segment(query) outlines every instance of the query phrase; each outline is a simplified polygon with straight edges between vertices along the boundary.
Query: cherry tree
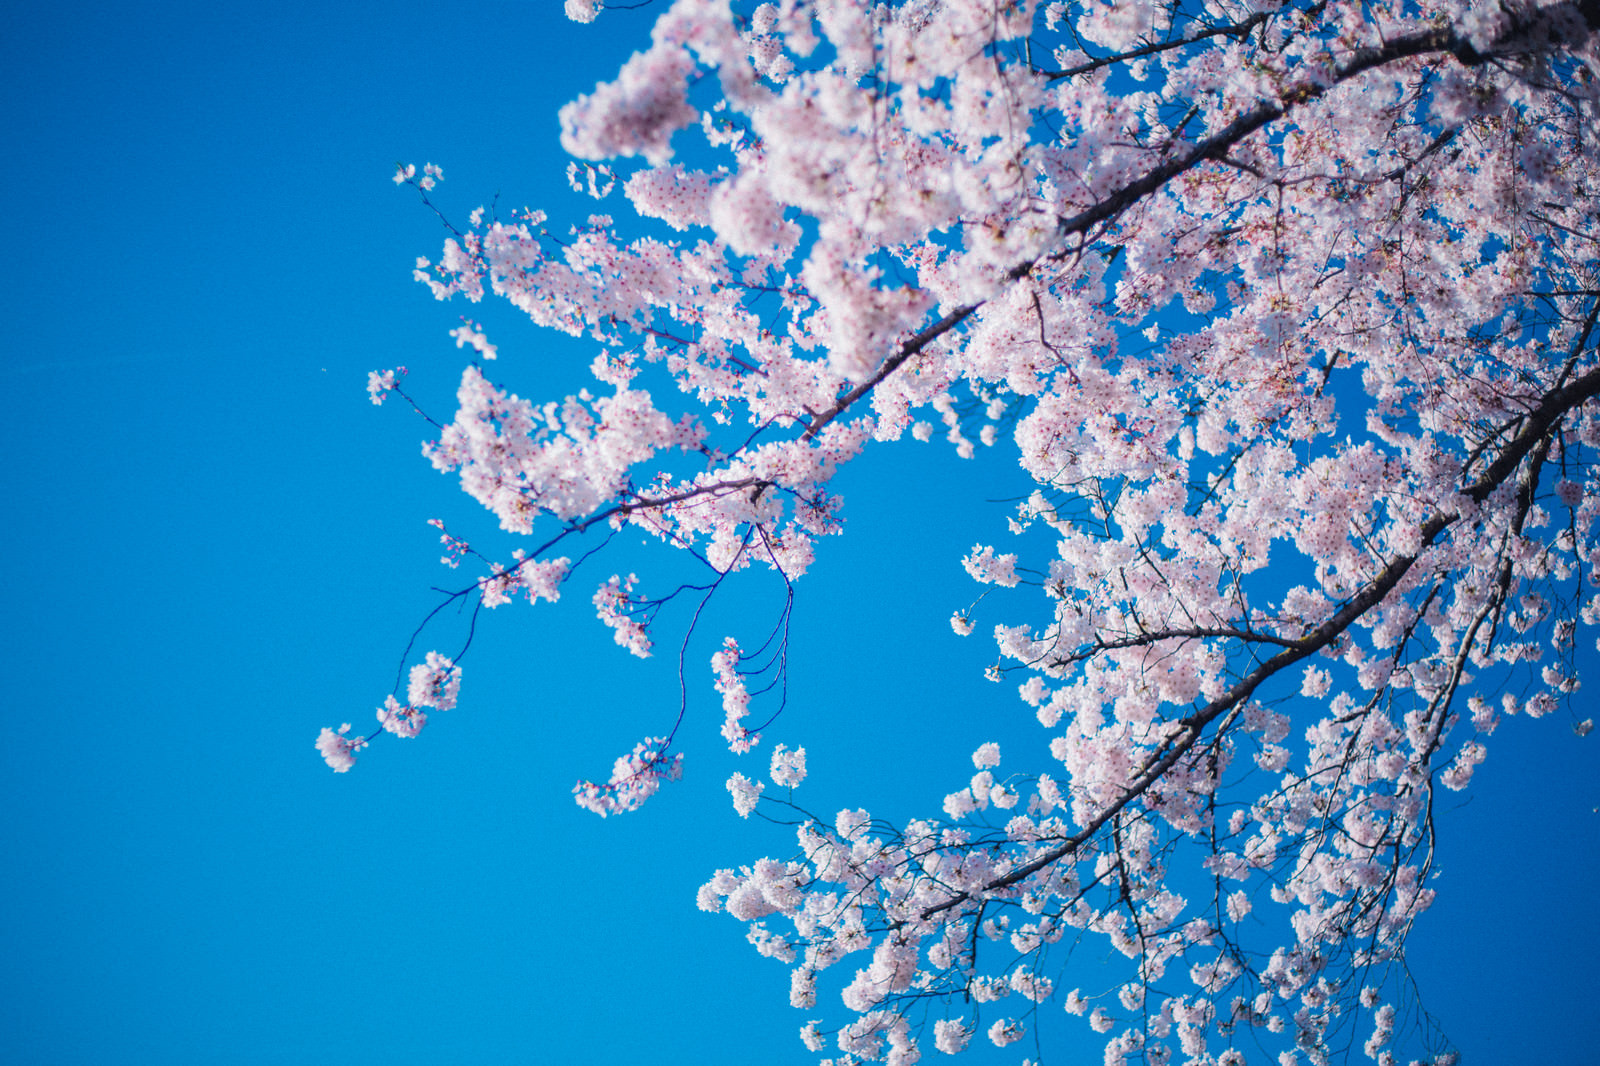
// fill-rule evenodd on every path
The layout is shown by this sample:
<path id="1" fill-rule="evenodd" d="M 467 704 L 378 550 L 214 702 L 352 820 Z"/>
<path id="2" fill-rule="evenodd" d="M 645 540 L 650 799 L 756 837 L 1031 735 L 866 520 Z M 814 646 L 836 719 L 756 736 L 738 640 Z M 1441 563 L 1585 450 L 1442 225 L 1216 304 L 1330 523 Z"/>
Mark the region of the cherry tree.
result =
<path id="1" fill-rule="evenodd" d="M 576 587 L 626 651 L 650 655 L 658 611 L 676 596 L 701 606 L 735 573 L 766 568 L 789 590 L 771 632 L 717 634 L 706 683 L 721 698 L 723 741 L 748 753 L 783 683 L 787 613 L 825 538 L 843 530 L 836 473 L 867 450 L 908 436 L 959 455 L 1010 448 L 1033 487 L 1008 518 L 1013 542 L 951 547 L 975 582 L 975 604 L 950 618 L 956 634 L 993 636 L 1000 679 L 1044 727 L 1035 756 L 978 748 L 967 779 L 907 821 L 802 808 L 805 751 L 779 747 L 727 783 L 736 812 L 789 824 L 793 850 L 712 875 L 698 904 L 744 924 L 755 948 L 789 967 L 805 1045 L 841 1065 L 1013 1044 L 1062 1009 L 1106 1041 L 1106 1063 L 1324 1062 L 1356 1046 L 1379 1063 L 1452 1056 L 1417 1026 L 1403 970 L 1406 935 L 1430 902 L 1437 797 L 1465 789 L 1504 719 L 1572 712 L 1581 624 L 1595 623 L 1600 429 L 1600 200 L 1596 200 L 1600 4 L 1210 0 L 787 0 L 662 2 L 643 50 L 559 116 L 574 188 L 615 210 L 560 227 L 544 211 L 478 209 L 463 221 L 415 275 L 439 300 L 503 298 L 539 324 L 594 343 L 593 386 L 566 397 L 526 400 L 498 380 L 497 346 L 471 321 L 453 335 L 469 356 L 454 413 L 424 449 L 520 545 L 494 558 L 440 528 L 449 562 L 474 572 L 442 605 L 556 601 L 605 556 L 584 533 L 637 529 L 700 568 L 704 582 L 599 573 Z M 316 747 L 343 772 L 384 732 L 410 738 L 459 698 L 459 656 L 407 654 L 408 671 L 368 735 L 324 729 Z M 573 789 L 576 802 L 603 815 L 632 811 L 683 770 L 677 724 Z M 1098 937 L 1126 963 L 1113 988 L 1076 988 L 1064 946 Z M 434 208 L 440 168 L 403 165 L 394 176 Z M 410 397 L 395 369 L 371 375 L 372 401 Z M 572 20 L 621 19 L 594 0 L 566 0 Z"/>

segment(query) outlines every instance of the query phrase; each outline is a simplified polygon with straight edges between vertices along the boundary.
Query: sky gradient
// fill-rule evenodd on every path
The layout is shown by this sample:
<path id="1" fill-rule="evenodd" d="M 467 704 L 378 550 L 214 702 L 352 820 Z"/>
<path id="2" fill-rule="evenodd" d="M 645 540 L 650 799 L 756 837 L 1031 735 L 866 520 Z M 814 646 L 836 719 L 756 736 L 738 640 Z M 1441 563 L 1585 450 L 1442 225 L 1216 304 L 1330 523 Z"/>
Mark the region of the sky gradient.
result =
<path id="1" fill-rule="evenodd" d="M 672 648 L 643 663 L 621 653 L 577 591 L 556 607 L 505 607 L 478 628 L 457 710 L 438 716 L 415 742 L 381 738 L 348 775 L 330 774 L 311 746 L 321 726 L 368 728 L 412 628 L 465 573 L 442 570 L 432 516 L 506 554 L 493 521 L 418 455 L 427 427 L 403 408 L 366 402 L 366 371 L 396 365 L 445 418 L 463 360 L 446 333 L 470 313 L 540 399 L 577 387 L 590 347 L 535 330 L 507 307 L 438 304 L 409 277 L 415 256 L 435 256 L 444 232 L 411 192 L 388 182 L 397 160 L 446 168 L 440 202 L 459 216 L 494 197 L 577 215 L 593 206 L 567 190 L 554 113 L 644 41 L 650 12 L 611 12 L 589 29 L 565 21 L 555 0 L 520 4 L 15 5 L 0 32 L 1 118 L 9 154 L 4 300 L 4 632 L 17 672 L 3 700 L 0 843 L 0 1059 L 17 1063 L 560 1063 L 643 1058 L 659 1066 L 806 1063 L 784 966 L 758 957 L 732 920 L 695 911 L 694 891 L 715 869 L 793 850 L 789 831 L 734 816 L 723 782 L 734 768 L 764 775 L 771 742 L 806 746 L 812 773 L 798 795 L 822 813 L 861 805 L 894 822 L 928 812 L 972 773 L 968 753 L 987 740 L 1042 766 L 1044 737 L 1016 699 L 981 679 L 992 645 L 953 638 L 946 619 L 975 592 L 957 564 L 967 546 L 1002 529 L 1008 470 L 910 443 L 865 460 L 842 481 L 850 527 L 798 587 L 788 711 L 744 764 L 724 749 L 706 661 L 722 633 L 762 628 L 779 603 L 775 583 L 755 575 L 720 596 L 687 658 L 686 776 L 633 815 L 602 821 L 574 807 L 569 789 L 677 715 L 678 681 Z M 1443 813 L 1440 898 L 1413 942 L 1411 965 L 1428 1006 L 1473 1062 L 1597 1061 L 1589 1040 L 1597 997 L 1600 758 L 1563 714 L 1505 724 L 1466 802 Z M 1053 1050 L 1052 1062 L 1099 1061 L 1096 1039 Z M 584 583 L 648 557 L 627 544 Z"/>

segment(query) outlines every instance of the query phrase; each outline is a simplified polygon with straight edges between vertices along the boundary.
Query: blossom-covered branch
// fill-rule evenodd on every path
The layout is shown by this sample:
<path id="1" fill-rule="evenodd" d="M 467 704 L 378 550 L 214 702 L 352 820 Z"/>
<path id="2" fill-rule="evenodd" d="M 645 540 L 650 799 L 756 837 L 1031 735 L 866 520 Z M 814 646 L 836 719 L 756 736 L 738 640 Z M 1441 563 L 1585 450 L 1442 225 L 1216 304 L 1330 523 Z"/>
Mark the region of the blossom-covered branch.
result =
<path id="1" fill-rule="evenodd" d="M 513 537 L 541 544 L 498 561 L 451 537 L 446 558 L 484 571 L 448 602 L 552 601 L 584 560 L 553 554 L 589 530 L 638 529 L 710 575 L 651 597 L 650 573 L 608 576 L 589 600 L 623 648 L 648 655 L 661 607 L 682 591 L 704 601 L 736 572 L 761 564 L 782 578 L 786 599 L 765 642 L 735 633 L 709 647 L 712 717 L 732 750 L 749 753 L 763 731 L 753 707 L 785 687 L 789 609 L 822 539 L 844 528 L 836 474 L 871 447 L 941 435 L 960 458 L 1006 449 L 1032 484 L 1008 522 L 1015 548 L 951 546 L 984 595 L 951 621 L 962 636 L 989 625 L 1003 679 L 1048 732 L 1038 760 L 1003 778 L 996 745 L 974 752 L 976 774 L 922 816 L 887 821 L 848 807 L 830 820 L 796 806 L 805 756 L 779 748 L 767 775 L 738 773 L 727 783 L 735 812 L 793 824 L 797 851 L 717 873 L 698 900 L 745 923 L 757 951 L 792 966 L 792 1004 L 823 1014 L 800 1031 L 813 1051 L 833 1036 L 836 1066 L 964 1051 L 977 1033 L 1004 1048 L 1043 1028 L 1042 1006 L 1057 1002 L 1107 1040 L 1106 1062 L 1242 1062 L 1246 1047 L 1320 1065 L 1346 1045 L 1388 1064 L 1408 1040 L 1439 1057 L 1404 975 L 1405 936 L 1433 898 L 1436 793 L 1467 789 L 1503 718 L 1572 710 L 1578 627 L 1600 622 L 1597 319 L 1599 4 L 1300 2 L 1275 5 L 1091 0 L 677 1 L 660 9 L 646 48 L 560 116 L 574 191 L 618 208 L 557 224 L 545 210 L 475 211 L 415 273 L 438 299 L 501 297 L 540 325 L 598 344 L 591 389 L 539 404 L 486 377 L 485 360 L 516 381 L 516 360 L 472 321 L 450 334 L 475 360 L 462 374 L 456 415 L 425 449 Z M 693 702 L 686 692 L 672 729 L 619 759 L 608 782 L 579 784 L 577 802 L 603 814 L 632 810 L 682 770 L 674 739 Z M 378 710 L 385 729 L 409 737 L 460 681 L 453 660 L 429 654 L 416 697 Z M 1084 989 L 1060 946 L 1092 933 L 1125 959 L 1112 988 Z M 368 741 L 325 729 L 317 748 L 342 771 Z M 440 169 L 397 172 L 433 209 Z M 822 1007 L 827 970 L 854 954 L 863 961 Z M 567 13 L 586 23 L 610 8 L 574 0 Z M 679 643 L 680 676 L 700 614 L 696 608 Z M 375 402 L 399 385 L 383 371 L 370 384 Z"/>

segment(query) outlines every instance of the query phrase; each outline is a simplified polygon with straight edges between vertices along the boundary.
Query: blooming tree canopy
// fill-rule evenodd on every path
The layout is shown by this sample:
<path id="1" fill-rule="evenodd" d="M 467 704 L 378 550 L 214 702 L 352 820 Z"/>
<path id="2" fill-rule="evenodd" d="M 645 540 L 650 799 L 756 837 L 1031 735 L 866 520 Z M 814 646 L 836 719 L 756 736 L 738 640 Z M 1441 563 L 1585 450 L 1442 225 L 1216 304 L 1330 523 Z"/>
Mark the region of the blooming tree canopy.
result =
<path id="1" fill-rule="evenodd" d="M 559 116 L 574 188 L 611 206 L 568 230 L 538 211 L 475 211 L 415 274 L 440 299 L 505 299 L 537 323 L 597 344 L 592 387 L 566 397 L 526 400 L 495 380 L 497 347 L 470 321 L 453 335 L 470 357 L 454 413 L 424 451 L 523 544 L 495 560 L 442 529 L 448 563 L 477 569 L 453 600 L 481 608 L 561 598 L 594 553 L 572 547 L 583 531 L 635 528 L 699 562 L 707 582 L 653 590 L 649 572 L 588 578 L 577 589 L 627 652 L 651 655 L 656 612 L 672 596 L 710 597 L 730 573 L 767 567 L 797 596 L 823 538 L 841 531 L 838 470 L 884 441 L 942 438 L 959 456 L 1009 448 L 1034 486 L 1009 521 L 1015 542 L 951 547 L 977 585 L 1005 591 L 951 618 L 956 634 L 993 634 L 1002 679 L 1043 725 L 1039 757 L 1012 774 L 993 743 L 973 753 L 974 776 L 909 822 L 799 811 L 806 753 L 781 747 L 727 783 L 735 810 L 792 822 L 793 852 L 715 873 L 698 903 L 746 925 L 758 951 L 790 966 L 805 1045 L 843 1065 L 1021 1041 L 1046 1009 L 1074 1014 L 1105 1040 L 1107 1063 L 1322 1062 L 1356 1044 L 1379 1063 L 1402 1062 L 1403 944 L 1429 902 L 1436 795 L 1465 789 L 1504 718 L 1571 712 L 1580 624 L 1595 623 L 1600 430 L 1599 3 L 1148 0 L 662 1 L 644 49 Z M 381 730 L 408 738 L 457 701 L 461 668 L 431 651 L 379 709 L 373 735 L 324 729 L 316 745 L 334 770 L 347 771 Z M 709 673 L 733 751 L 757 746 L 761 675 L 782 670 L 783 622 L 773 634 L 719 634 Z M 576 802 L 603 815 L 632 810 L 683 769 L 677 728 L 619 758 L 608 781 L 579 782 Z M 1057 947 L 1096 936 L 1126 961 L 1116 988 L 1078 989 Z M 430 205 L 441 171 L 397 171 Z M 372 374 L 372 400 L 406 392 L 394 369 Z M 596 0 L 566 0 L 571 19 L 612 18 Z"/>

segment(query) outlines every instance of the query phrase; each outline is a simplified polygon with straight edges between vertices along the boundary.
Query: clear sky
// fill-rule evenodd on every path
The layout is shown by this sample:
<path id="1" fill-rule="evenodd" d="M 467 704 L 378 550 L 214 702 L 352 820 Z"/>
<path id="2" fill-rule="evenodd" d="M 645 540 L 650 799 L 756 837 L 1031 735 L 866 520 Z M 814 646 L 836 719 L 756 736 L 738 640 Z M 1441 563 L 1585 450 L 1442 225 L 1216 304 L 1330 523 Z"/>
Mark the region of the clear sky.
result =
<path id="1" fill-rule="evenodd" d="M 409 278 L 414 257 L 436 254 L 443 232 L 411 193 L 388 182 L 397 160 L 445 167 L 441 202 L 461 215 L 486 200 L 587 211 L 566 188 L 554 113 L 643 41 L 650 12 L 611 12 L 589 29 L 566 22 L 556 0 L 518 3 L 12 4 L 0 19 L 0 121 L 5 157 L 3 509 L 3 633 L 13 658 L 0 751 L 0 1060 L 24 1064 L 557 1063 L 643 1059 L 662 1066 L 806 1063 L 783 966 L 757 956 L 734 921 L 696 912 L 693 892 L 715 869 L 791 852 L 788 831 L 735 817 L 722 784 L 732 769 L 705 663 L 718 635 L 755 630 L 777 607 L 771 582 L 747 581 L 723 599 L 688 658 L 687 776 L 634 815 L 602 821 L 574 807 L 568 791 L 676 715 L 678 678 L 670 651 L 642 664 L 617 651 L 581 597 L 489 617 L 468 659 L 462 704 L 412 743 L 383 738 L 348 775 L 330 774 L 311 746 L 321 726 L 371 722 L 411 628 L 437 601 L 427 587 L 462 580 L 437 566 L 436 515 L 506 554 L 489 518 L 417 455 L 426 426 L 402 409 L 367 404 L 365 372 L 402 363 L 444 415 L 463 360 L 446 334 L 465 312 L 479 318 L 534 396 L 559 396 L 593 352 L 523 324 L 507 308 L 440 305 Z M 980 678 L 990 647 L 952 637 L 946 619 L 973 594 L 956 561 L 967 545 L 999 538 L 1006 471 L 908 445 L 846 480 L 850 528 L 800 586 L 789 709 L 767 740 L 806 745 L 813 772 L 800 794 L 824 813 L 859 805 L 895 822 L 930 812 L 971 774 L 968 752 L 988 739 L 1042 761 L 1043 738 L 1020 702 Z M 1429 1006 L 1474 1062 L 1596 1061 L 1600 759 L 1561 716 L 1503 726 L 1468 804 L 1444 813 L 1441 897 L 1413 945 L 1412 966 Z M 928 518 L 908 529 L 906 499 Z"/>

